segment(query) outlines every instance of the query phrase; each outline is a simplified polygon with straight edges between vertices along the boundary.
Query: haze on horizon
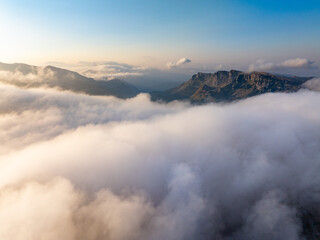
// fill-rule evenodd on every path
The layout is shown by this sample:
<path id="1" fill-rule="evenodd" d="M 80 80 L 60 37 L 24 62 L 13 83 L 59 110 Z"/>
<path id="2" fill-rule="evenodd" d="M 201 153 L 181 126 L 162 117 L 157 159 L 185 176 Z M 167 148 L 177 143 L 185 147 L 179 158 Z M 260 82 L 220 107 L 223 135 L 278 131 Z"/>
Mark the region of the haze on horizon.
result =
<path id="1" fill-rule="evenodd" d="M 145 0 L 137 1 L 126 0 L 118 1 L 80 1 L 72 0 L 68 1 L 12 0 L 3 0 L 0 4 L 0 27 L 1 37 L 0 42 L 1 62 L 20 62 L 38 65 L 53 64 L 51 65 L 75 64 L 80 61 L 91 62 L 112 61 L 139 66 L 164 69 L 184 58 L 191 59 L 190 63 L 182 67 L 190 68 L 194 71 L 212 71 L 222 69 L 232 69 L 247 70 L 253 67 L 257 69 L 272 65 L 276 66 L 288 60 L 301 59 L 312 65 L 313 69 L 305 64 L 307 68 L 306 74 L 319 76 L 319 71 L 313 71 L 320 63 L 320 50 L 319 46 L 320 36 L 320 5 L 319 1 L 286 0 L 282 1 L 270 0 L 256 1 L 250 0 L 242 1 L 238 0 L 218 1 L 167 1 L 149 1 Z"/>

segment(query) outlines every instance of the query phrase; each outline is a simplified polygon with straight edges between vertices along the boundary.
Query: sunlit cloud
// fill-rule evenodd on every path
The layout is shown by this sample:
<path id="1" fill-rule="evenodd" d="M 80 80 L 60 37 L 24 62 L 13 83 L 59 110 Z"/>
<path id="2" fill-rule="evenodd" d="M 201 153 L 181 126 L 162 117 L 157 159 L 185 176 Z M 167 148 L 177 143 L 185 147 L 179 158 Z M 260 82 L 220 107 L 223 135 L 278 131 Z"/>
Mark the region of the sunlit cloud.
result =
<path id="1" fill-rule="evenodd" d="M 258 239 L 264 236 L 281 239 L 301 239 L 302 219 L 300 208 L 314 215 L 313 206 L 317 206 L 317 192 L 306 189 L 317 189 L 320 183 L 319 173 L 320 113 L 315 110 L 320 99 L 319 92 L 304 90 L 290 94 L 267 94 L 230 104 L 195 106 L 177 102 L 162 104 L 150 101 L 148 95 L 143 94 L 131 99 L 123 100 L 112 97 L 97 97 L 45 89 L 32 90 L 0 85 L 0 126 L 1 130 L 0 175 L 0 237 L 4 239 L 32 240 L 41 238 L 50 239 L 62 238 L 70 240 L 111 239 L 208 239 L 215 238 Z"/>
<path id="2" fill-rule="evenodd" d="M 178 67 L 182 65 L 184 65 L 192 62 L 191 61 L 191 60 L 187 58 L 183 57 L 185 58 L 182 58 L 175 62 L 169 62 L 165 65 L 169 68 L 173 68 Z"/>

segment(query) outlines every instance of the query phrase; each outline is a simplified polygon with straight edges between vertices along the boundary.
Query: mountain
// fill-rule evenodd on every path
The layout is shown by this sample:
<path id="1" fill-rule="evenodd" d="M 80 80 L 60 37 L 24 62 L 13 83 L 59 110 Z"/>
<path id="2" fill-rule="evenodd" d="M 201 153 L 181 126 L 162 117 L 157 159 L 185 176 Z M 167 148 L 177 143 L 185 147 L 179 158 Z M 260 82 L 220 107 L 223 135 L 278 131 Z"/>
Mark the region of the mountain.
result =
<path id="1" fill-rule="evenodd" d="M 269 92 L 294 92 L 300 89 L 302 84 L 312 78 L 308 77 L 291 77 L 275 75 L 263 72 L 259 72 L 245 73 L 240 71 L 232 70 L 230 71 L 219 71 L 215 73 L 198 73 L 193 75 L 191 79 L 177 87 L 161 92 L 152 92 L 151 95 L 153 100 L 161 100 L 165 101 L 180 100 L 187 100 L 195 103 L 214 102 L 227 102 L 241 99 Z"/>
<path id="2" fill-rule="evenodd" d="M 106 81 L 98 81 L 91 78 L 88 78 L 75 72 L 64 69 L 51 66 L 41 67 L 18 63 L 10 64 L 0 63 L 0 82 L 13 85 L 24 88 L 48 87 L 53 88 L 57 88 L 63 90 L 67 90 L 75 92 L 85 93 L 91 95 L 109 95 L 121 98 L 127 98 L 136 96 L 140 91 L 134 86 L 126 82 L 117 79 Z"/>
<path id="3" fill-rule="evenodd" d="M 216 102 L 227 102 L 241 99 L 269 92 L 294 92 L 300 89 L 302 84 L 312 78 L 308 77 L 300 77 L 284 76 L 262 72 L 245 73 L 240 71 L 233 70 L 229 71 L 219 71 L 215 73 L 198 73 L 193 75 L 191 79 L 183 83 L 178 86 L 165 91 L 155 91 L 150 93 L 152 100 L 160 100 L 164 101 L 183 100 L 195 103 Z M 19 63 L 11 64 L 0 63 L 0 82 L 13 85 L 24 88 L 48 87 L 93 95 L 109 95 L 121 98 L 128 98 L 136 96 L 140 91 L 133 85 L 121 80 L 116 79 L 107 81 L 98 81 L 84 76 L 78 73 L 64 69 L 51 66 L 41 67 Z"/>

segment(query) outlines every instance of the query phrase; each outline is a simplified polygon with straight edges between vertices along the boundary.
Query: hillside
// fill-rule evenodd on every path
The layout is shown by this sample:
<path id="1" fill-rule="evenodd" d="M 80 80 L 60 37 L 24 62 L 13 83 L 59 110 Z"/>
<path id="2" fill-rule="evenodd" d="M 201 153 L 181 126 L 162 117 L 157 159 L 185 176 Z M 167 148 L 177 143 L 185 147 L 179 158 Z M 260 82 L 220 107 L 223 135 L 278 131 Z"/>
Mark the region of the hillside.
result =
<path id="1" fill-rule="evenodd" d="M 51 66 L 41 67 L 18 63 L 10 64 L 0 63 L 0 82 L 13 85 L 24 88 L 31 88 L 44 87 L 57 88 L 63 90 L 67 90 L 75 92 L 85 93 L 91 95 L 109 95 L 121 98 L 127 98 L 136 96 L 140 91 L 134 86 L 126 82 L 117 79 L 106 81 L 98 81 L 91 78 L 88 78 L 75 72 L 64 69 Z"/>

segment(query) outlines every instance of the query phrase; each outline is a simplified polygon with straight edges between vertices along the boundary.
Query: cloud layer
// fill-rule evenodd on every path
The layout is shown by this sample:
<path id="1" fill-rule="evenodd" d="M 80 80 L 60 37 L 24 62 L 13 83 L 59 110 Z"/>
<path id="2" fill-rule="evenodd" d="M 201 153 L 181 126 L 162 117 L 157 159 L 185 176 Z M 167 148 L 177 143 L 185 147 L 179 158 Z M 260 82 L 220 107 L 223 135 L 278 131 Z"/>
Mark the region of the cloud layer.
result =
<path id="1" fill-rule="evenodd" d="M 135 66 L 127 64 L 120 63 L 108 61 L 104 61 L 100 62 L 80 62 L 76 65 L 72 69 L 82 74 L 87 77 L 93 78 L 97 80 L 109 80 L 117 78 L 124 78 L 136 76 L 142 76 L 144 71 L 147 69 L 144 67 L 139 66 Z"/>
<path id="2" fill-rule="evenodd" d="M 309 214 L 317 220 L 319 216 L 320 114 L 317 110 L 320 99 L 320 93 L 306 90 L 291 94 L 268 94 L 227 105 L 190 106 L 182 103 L 173 103 L 166 105 L 150 102 L 147 95 L 141 95 L 129 100 L 121 100 L 111 97 L 95 97 L 51 90 L 23 90 L 0 84 L 1 99 L 0 104 L 1 149 L 0 154 L 0 239 L 18 240 L 57 239 L 76 240 L 130 239 L 302 239 L 305 215 Z"/>
<path id="3" fill-rule="evenodd" d="M 30 70 L 17 68 L 12 71 L 8 71 L 0 70 L 0 81 L 6 83 L 19 85 L 17 86 L 23 86 L 35 84 L 39 84 L 45 81 L 44 80 L 44 79 L 48 79 L 52 81 L 56 78 L 55 74 L 51 69 L 44 67 L 38 67 L 28 66 L 31 68 Z"/>
<path id="4" fill-rule="evenodd" d="M 169 89 L 178 85 L 185 81 L 187 81 L 194 72 L 193 70 L 181 71 L 176 67 L 174 72 L 172 69 L 159 69 L 133 65 L 122 63 L 107 61 L 101 61 L 99 62 L 80 62 L 76 64 L 67 64 L 54 62 L 50 64 L 74 71 L 75 71 L 87 77 L 93 78 L 96 80 L 101 80 L 105 81 L 115 79 L 121 79 L 126 81 L 134 85 L 143 91 L 160 91 Z"/>

